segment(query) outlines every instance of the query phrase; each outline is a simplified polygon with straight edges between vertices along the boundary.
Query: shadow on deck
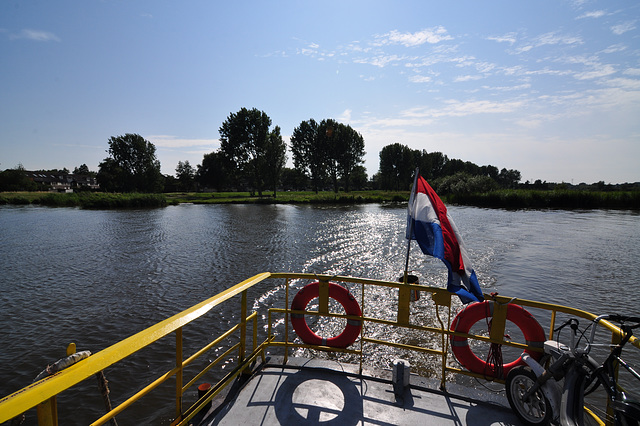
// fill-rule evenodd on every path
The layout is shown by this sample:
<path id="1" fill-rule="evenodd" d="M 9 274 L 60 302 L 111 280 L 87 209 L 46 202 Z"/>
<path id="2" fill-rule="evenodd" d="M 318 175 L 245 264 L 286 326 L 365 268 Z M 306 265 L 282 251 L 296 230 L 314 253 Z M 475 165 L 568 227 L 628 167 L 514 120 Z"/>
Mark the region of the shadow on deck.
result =
<path id="1" fill-rule="evenodd" d="M 343 426 L 360 425 L 473 425 L 477 426 L 494 425 L 520 425 L 519 421 L 513 412 L 505 405 L 506 399 L 474 389 L 464 392 L 466 388 L 454 385 L 456 394 L 431 388 L 435 382 L 415 376 L 411 376 L 411 386 L 405 388 L 403 395 L 395 396 L 391 380 L 357 373 L 357 367 L 330 361 L 290 359 L 288 365 L 266 364 L 230 398 L 228 403 L 209 415 L 200 425 L 339 425 Z"/>

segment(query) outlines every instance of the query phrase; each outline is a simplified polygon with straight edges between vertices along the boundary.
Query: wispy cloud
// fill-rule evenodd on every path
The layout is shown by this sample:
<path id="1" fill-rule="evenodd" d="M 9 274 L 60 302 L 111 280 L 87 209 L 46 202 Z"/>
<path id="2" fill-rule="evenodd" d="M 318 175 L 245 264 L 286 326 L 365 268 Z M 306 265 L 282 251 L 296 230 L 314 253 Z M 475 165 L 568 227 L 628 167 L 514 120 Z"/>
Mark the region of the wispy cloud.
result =
<path id="1" fill-rule="evenodd" d="M 495 41 L 500 43 L 504 42 L 508 43 L 512 46 L 517 40 L 516 33 L 510 33 L 500 36 L 493 36 L 487 37 L 487 40 Z"/>
<path id="2" fill-rule="evenodd" d="M 418 107 L 406 110 L 400 114 L 405 117 L 420 118 L 460 117 L 478 114 L 499 113 L 508 113 L 513 112 L 520 108 L 525 104 L 525 100 L 510 100 L 500 101 L 478 100 L 468 100 L 464 101 L 454 100 L 447 100 L 442 107 L 438 108 L 428 107 Z"/>
<path id="3" fill-rule="evenodd" d="M 181 138 L 171 135 L 150 135 L 145 137 L 159 147 L 168 148 L 179 148 L 200 147 L 204 148 L 219 145 L 219 139 L 195 139 Z"/>
<path id="4" fill-rule="evenodd" d="M 414 75 L 409 77 L 409 81 L 415 83 L 427 83 L 432 81 L 432 78 L 428 76 L 418 75 Z"/>
<path id="5" fill-rule="evenodd" d="M 548 32 L 537 37 L 520 47 L 516 48 L 516 53 L 523 53 L 539 47 L 550 45 L 580 45 L 584 43 L 581 37 L 577 36 L 560 34 L 556 32 Z"/>
<path id="6" fill-rule="evenodd" d="M 530 87 L 532 87 L 530 83 L 523 83 L 525 84 L 521 84 L 512 86 L 482 86 L 483 89 L 493 91 L 507 92 L 508 91 L 527 90 L 532 88 Z"/>
<path id="7" fill-rule="evenodd" d="M 608 14 L 606 12 L 602 10 L 596 10 L 598 11 L 594 11 L 586 12 L 576 18 L 576 19 L 595 18 L 600 18 Z"/>
<path id="8" fill-rule="evenodd" d="M 613 74 L 616 72 L 615 68 L 609 64 L 597 64 L 590 70 L 582 72 L 577 73 L 573 76 L 579 80 L 583 80 L 592 79 L 603 77 Z"/>
<path id="9" fill-rule="evenodd" d="M 601 53 L 606 53 L 608 54 L 621 52 L 627 50 L 627 46 L 623 44 L 614 44 L 601 51 Z"/>
<path id="10" fill-rule="evenodd" d="M 447 34 L 447 30 L 441 26 L 412 33 L 408 32 L 400 32 L 395 30 L 377 37 L 376 45 L 399 44 L 408 47 L 413 47 L 422 45 L 426 43 L 433 44 L 439 43 L 439 42 L 453 39 L 453 37 Z"/>
<path id="11" fill-rule="evenodd" d="M 380 54 L 380 55 L 369 57 L 362 57 L 354 59 L 354 63 L 367 64 L 376 66 L 381 68 L 393 63 L 397 63 L 406 60 L 407 58 L 403 56 L 395 55 L 388 55 Z"/>
<path id="12" fill-rule="evenodd" d="M 640 80 L 636 79 L 626 78 L 613 78 L 606 81 L 605 84 L 620 89 L 624 91 L 633 91 L 637 92 L 640 91 Z"/>
<path id="13" fill-rule="evenodd" d="M 479 75 L 465 75 L 463 76 L 459 76 L 457 77 L 452 81 L 457 82 L 463 82 L 479 80 L 484 78 L 483 76 Z"/>
<path id="14" fill-rule="evenodd" d="M 611 27 L 611 31 L 615 34 L 617 35 L 621 35 L 627 32 L 635 29 L 636 27 L 635 25 L 636 21 L 628 21 Z"/>
<path id="15" fill-rule="evenodd" d="M 54 34 L 50 32 L 39 30 L 28 29 L 24 29 L 18 33 L 10 35 L 10 40 L 23 39 L 42 42 L 48 42 L 52 41 L 59 42 L 61 41 L 59 37 Z"/>
<path id="16" fill-rule="evenodd" d="M 349 123 L 351 120 L 352 109 L 346 109 L 338 118 L 339 121 Z"/>

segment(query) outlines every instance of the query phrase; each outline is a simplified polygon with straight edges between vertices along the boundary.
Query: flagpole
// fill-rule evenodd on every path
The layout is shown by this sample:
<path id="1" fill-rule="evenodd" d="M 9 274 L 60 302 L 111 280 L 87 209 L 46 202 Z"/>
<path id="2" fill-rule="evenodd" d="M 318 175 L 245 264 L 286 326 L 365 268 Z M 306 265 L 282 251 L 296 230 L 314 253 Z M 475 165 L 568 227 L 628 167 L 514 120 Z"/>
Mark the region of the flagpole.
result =
<path id="1" fill-rule="evenodd" d="M 406 259 L 404 273 L 404 284 L 408 284 L 408 270 L 410 250 L 411 242 L 411 238 L 413 234 L 413 225 L 414 221 L 411 215 L 411 208 L 413 207 L 413 203 L 415 199 L 415 194 L 417 179 L 419 173 L 419 169 L 420 168 L 416 167 L 414 175 L 414 181 L 412 186 L 412 190 L 410 196 L 408 209 L 409 211 L 409 235 L 407 249 Z"/>

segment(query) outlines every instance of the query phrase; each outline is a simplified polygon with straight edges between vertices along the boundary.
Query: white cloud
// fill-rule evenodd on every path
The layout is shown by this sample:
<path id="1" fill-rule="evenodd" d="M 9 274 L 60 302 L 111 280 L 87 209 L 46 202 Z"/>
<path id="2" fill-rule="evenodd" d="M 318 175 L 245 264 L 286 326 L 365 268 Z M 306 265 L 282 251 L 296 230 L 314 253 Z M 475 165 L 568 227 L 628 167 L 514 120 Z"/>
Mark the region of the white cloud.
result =
<path id="1" fill-rule="evenodd" d="M 636 28 L 635 23 L 637 21 L 628 21 L 611 27 L 611 31 L 615 34 L 617 35 L 621 35 Z"/>
<path id="2" fill-rule="evenodd" d="M 532 88 L 530 83 L 525 83 L 523 84 L 511 86 L 482 86 L 482 88 L 486 90 L 497 91 L 509 91 L 524 90 Z"/>
<path id="3" fill-rule="evenodd" d="M 402 33 L 396 30 L 390 32 L 378 37 L 378 41 L 377 45 L 400 44 L 406 47 L 410 47 L 419 46 L 426 43 L 433 44 L 439 43 L 439 42 L 453 39 L 453 37 L 449 35 L 444 27 L 439 26 L 431 29 L 427 29 L 413 33 Z"/>
<path id="4" fill-rule="evenodd" d="M 619 88 L 625 91 L 640 91 L 640 80 L 636 79 L 624 78 L 614 78 L 606 81 L 607 85 Z"/>
<path id="5" fill-rule="evenodd" d="M 463 76 L 459 76 L 457 77 L 452 81 L 457 82 L 463 82 L 479 80 L 483 78 L 483 76 L 477 75 L 467 75 Z"/>
<path id="6" fill-rule="evenodd" d="M 406 57 L 395 55 L 377 55 L 379 56 L 363 58 L 358 58 L 354 59 L 355 63 L 367 64 L 375 66 L 382 68 L 390 64 L 399 62 L 407 59 Z"/>
<path id="7" fill-rule="evenodd" d="M 54 34 L 50 32 L 40 30 L 24 29 L 19 33 L 11 35 L 9 39 L 24 39 L 36 41 L 45 42 L 53 41 L 60 42 L 60 38 Z"/>
<path id="8" fill-rule="evenodd" d="M 549 32 L 539 36 L 528 42 L 524 45 L 516 49 L 516 53 L 523 53 L 542 46 L 553 45 L 580 45 L 585 43 L 580 36 L 558 34 L 557 32 Z"/>
<path id="9" fill-rule="evenodd" d="M 351 120 L 352 109 L 347 109 L 338 117 L 338 121 L 343 122 L 349 123 Z"/>
<path id="10" fill-rule="evenodd" d="M 524 106 L 525 100 L 498 101 L 478 100 L 461 101 L 457 100 L 446 100 L 441 108 L 425 107 L 416 107 L 402 111 L 400 115 L 405 118 L 429 118 L 460 117 L 479 114 L 498 113 L 504 114 L 513 112 Z"/>
<path id="11" fill-rule="evenodd" d="M 214 146 L 219 145 L 219 139 L 192 139 L 180 138 L 170 135 L 150 135 L 145 137 L 156 146 L 166 148 L 178 148 L 201 147 L 202 149 L 211 148 L 210 150 L 214 150 Z"/>
<path id="12" fill-rule="evenodd" d="M 432 78 L 428 76 L 418 75 L 414 75 L 409 77 L 409 81 L 413 83 L 427 83 L 432 81 Z"/>
<path id="13" fill-rule="evenodd" d="M 577 79 L 582 80 L 593 79 L 603 77 L 609 75 L 614 74 L 616 71 L 612 65 L 606 64 L 599 64 L 592 69 L 594 70 L 577 73 L 573 76 Z"/>
<path id="14" fill-rule="evenodd" d="M 569 45 L 574 44 L 584 44 L 581 38 L 577 36 L 565 35 L 560 35 L 555 32 L 550 32 L 539 36 L 536 40 L 536 46 L 548 45 L 565 44 Z"/>
<path id="15" fill-rule="evenodd" d="M 602 10 L 598 10 L 596 11 L 586 12 L 576 18 L 576 19 L 593 18 L 599 18 L 604 16 L 608 13 Z"/>
<path id="16" fill-rule="evenodd" d="M 616 45 L 612 45 L 601 51 L 602 53 L 606 53 L 609 54 L 614 53 L 621 52 L 627 49 L 627 46 L 622 44 L 614 44 Z"/>
<path id="17" fill-rule="evenodd" d="M 512 45 L 517 41 L 516 34 L 517 33 L 510 33 L 500 36 L 493 36 L 487 37 L 487 40 L 495 41 L 500 43 L 505 42 L 510 43 L 508 44 Z"/>

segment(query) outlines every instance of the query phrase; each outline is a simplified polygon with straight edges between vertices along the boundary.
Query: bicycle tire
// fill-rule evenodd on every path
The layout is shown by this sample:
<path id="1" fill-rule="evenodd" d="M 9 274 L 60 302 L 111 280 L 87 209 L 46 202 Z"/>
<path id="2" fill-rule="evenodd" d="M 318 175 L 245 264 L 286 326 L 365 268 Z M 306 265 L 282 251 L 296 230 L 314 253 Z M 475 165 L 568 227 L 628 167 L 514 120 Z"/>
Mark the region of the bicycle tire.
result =
<path id="1" fill-rule="evenodd" d="M 540 388 L 532 395 L 528 401 L 523 401 L 523 396 L 536 382 L 537 377 L 530 367 L 526 366 L 519 366 L 512 369 L 507 376 L 505 385 L 506 389 L 507 398 L 512 409 L 523 423 L 530 426 L 545 425 L 549 425 L 553 415 L 552 408 L 550 402 Z"/>

